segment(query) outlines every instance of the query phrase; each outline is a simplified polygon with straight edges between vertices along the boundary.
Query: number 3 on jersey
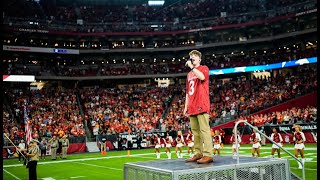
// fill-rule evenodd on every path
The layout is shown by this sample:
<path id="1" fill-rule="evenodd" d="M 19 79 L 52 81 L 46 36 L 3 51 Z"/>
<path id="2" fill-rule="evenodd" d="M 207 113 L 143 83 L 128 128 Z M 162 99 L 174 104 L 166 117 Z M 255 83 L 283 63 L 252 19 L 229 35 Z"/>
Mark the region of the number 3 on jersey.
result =
<path id="1" fill-rule="evenodd" d="M 195 90 L 194 87 L 195 82 L 192 80 L 189 82 L 189 95 L 192 96 L 193 95 Z"/>

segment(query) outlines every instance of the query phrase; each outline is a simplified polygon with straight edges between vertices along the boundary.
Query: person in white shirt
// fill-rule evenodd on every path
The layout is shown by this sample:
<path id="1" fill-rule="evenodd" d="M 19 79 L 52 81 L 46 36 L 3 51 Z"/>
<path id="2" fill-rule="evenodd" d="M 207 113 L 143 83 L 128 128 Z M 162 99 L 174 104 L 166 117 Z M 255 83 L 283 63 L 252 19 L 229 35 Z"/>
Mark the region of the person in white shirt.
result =
<path id="1" fill-rule="evenodd" d="M 281 134 L 277 132 L 276 128 L 273 128 L 273 133 L 271 135 L 271 139 L 276 142 L 279 146 L 283 146 L 282 145 L 283 140 Z M 275 144 L 272 145 L 272 149 L 271 154 L 273 159 L 274 157 L 275 150 L 277 150 L 278 156 L 278 158 L 282 157 L 280 155 L 280 148 Z"/>
<path id="2" fill-rule="evenodd" d="M 256 133 L 258 132 L 254 129 L 253 128 L 253 133 L 251 134 L 250 139 L 251 144 L 253 144 L 252 147 L 252 156 L 255 157 L 255 152 L 257 153 L 257 157 L 260 157 L 260 148 L 261 144 L 260 146 L 261 137 L 259 133 Z"/>
<path id="3" fill-rule="evenodd" d="M 295 130 L 293 139 L 295 143 L 294 151 L 296 159 L 297 157 L 298 159 L 298 153 L 300 153 L 302 159 L 301 160 L 304 165 L 305 160 L 304 157 L 304 143 L 306 140 L 304 133 L 303 134 L 302 129 L 300 125 L 295 125 Z M 300 169 L 302 169 L 302 165 L 298 162 L 299 168 Z"/>
<path id="4" fill-rule="evenodd" d="M 19 157 L 19 162 L 21 162 L 21 156 L 22 158 L 24 154 L 25 156 L 25 153 L 24 153 L 26 150 L 26 145 L 23 139 L 22 138 L 17 148 L 18 153 Z M 23 159 L 24 161 L 24 158 Z"/>
<path id="5" fill-rule="evenodd" d="M 236 149 L 237 147 L 239 151 L 241 140 L 241 138 L 239 134 L 239 131 L 237 131 L 237 136 L 238 146 L 236 146 L 236 138 L 234 134 L 234 131 L 232 131 L 232 135 L 230 141 L 232 144 L 232 156 L 234 160 L 235 158 L 237 149 L 236 151 Z"/>

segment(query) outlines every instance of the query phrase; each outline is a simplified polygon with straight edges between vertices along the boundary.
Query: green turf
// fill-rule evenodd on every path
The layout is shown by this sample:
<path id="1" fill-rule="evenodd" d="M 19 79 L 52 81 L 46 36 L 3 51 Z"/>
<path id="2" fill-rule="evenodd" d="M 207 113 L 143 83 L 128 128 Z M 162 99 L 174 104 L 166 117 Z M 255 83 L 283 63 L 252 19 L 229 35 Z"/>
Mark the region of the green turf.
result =
<path id="1" fill-rule="evenodd" d="M 68 160 L 63 160 L 59 159 L 55 161 L 52 161 L 50 156 L 45 159 L 47 160 L 40 160 L 37 169 L 38 179 L 43 179 L 45 178 L 53 180 L 90 180 L 111 179 L 109 180 L 119 179 L 123 179 L 123 167 L 125 163 L 130 162 L 152 161 L 157 160 L 154 153 L 154 149 L 145 149 L 143 150 L 134 150 L 130 151 L 130 156 L 128 157 L 127 151 L 115 151 L 107 152 L 107 156 L 103 157 L 98 153 L 73 154 L 68 156 Z M 28 180 L 28 172 L 25 166 L 14 166 L 17 165 L 21 165 L 17 159 L 3 160 L 3 180 Z M 305 150 L 306 158 L 305 168 L 306 180 L 317 180 L 317 150 Z M 281 153 L 283 158 L 289 158 L 291 170 L 298 176 L 302 177 L 302 171 L 298 169 L 298 165 L 296 161 L 284 152 Z M 270 157 L 271 145 L 268 145 L 261 148 L 261 157 Z M 231 146 L 226 144 L 225 148 L 221 149 L 221 155 L 231 155 Z M 246 149 L 240 147 L 240 155 L 245 155 L 250 156 L 251 152 L 250 148 Z M 305 144 L 306 148 L 316 148 L 316 144 Z M 283 147 L 293 148 L 293 145 L 286 145 Z M 173 159 L 177 158 L 175 153 L 171 154 Z M 166 158 L 166 154 L 161 154 L 162 159 Z M 241 147 L 251 147 L 251 145 L 241 145 Z M 43 162 L 50 162 L 47 164 L 40 164 Z M 8 165 L 15 165 L 12 167 L 5 167 Z M 70 160 L 76 160 L 78 161 L 68 162 Z M 293 150 L 288 150 L 292 153 L 293 153 Z M 171 148 L 172 152 L 175 150 Z M 92 158 L 94 159 L 87 159 Z"/>

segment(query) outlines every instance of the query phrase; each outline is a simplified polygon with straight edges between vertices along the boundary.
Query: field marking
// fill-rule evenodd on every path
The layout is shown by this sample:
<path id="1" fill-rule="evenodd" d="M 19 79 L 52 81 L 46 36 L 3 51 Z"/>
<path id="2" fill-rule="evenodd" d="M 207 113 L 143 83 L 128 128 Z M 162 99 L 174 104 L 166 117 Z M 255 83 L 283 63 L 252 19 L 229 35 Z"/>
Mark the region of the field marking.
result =
<path id="1" fill-rule="evenodd" d="M 121 155 L 117 156 L 111 156 L 103 157 L 87 158 L 78 159 L 66 160 L 57 161 L 43 162 L 39 162 L 38 165 L 41 164 L 51 164 L 64 163 L 75 162 L 84 161 L 95 160 L 108 159 L 117 158 L 128 157 L 128 155 Z M 142 154 L 138 154 L 130 155 L 130 157 L 137 157 L 146 155 L 155 154 L 153 153 L 146 153 Z M 2 167 L 15 167 L 24 166 L 21 164 L 14 164 L 10 165 L 5 165 Z M 163 154 L 165 154 L 164 152 Z"/>
<path id="2" fill-rule="evenodd" d="M 86 158 L 78 159 L 65 160 L 55 161 L 43 162 L 39 162 L 38 165 L 41 164 L 52 164 L 61 163 L 78 162 L 84 161 L 97 160 L 106 159 L 119 158 L 128 157 L 128 155 L 120 155 L 116 156 L 112 156 L 102 157 Z M 141 154 L 135 154 L 129 156 L 131 157 L 138 157 L 148 155 L 155 155 L 155 153 L 145 153 Z M 9 165 L 5 165 L 3 166 L 4 168 L 11 167 L 15 167 L 24 166 L 21 164 L 13 164 Z M 243 151 L 240 150 L 239 152 L 241 153 L 242 152 L 247 155 L 249 155 L 252 153 Z M 222 150 L 221 154 L 231 154 L 231 152 L 223 152 Z M 165 152 L 161 152 L 160 154 L 166 154 Z M 187 152 L 187 150 L 183 150 L 183 152 Z M 283 156 L 286 157 L 291 157 L 289 156 Z M 248 149 L 252 149 L 250 148 L 245 148 Z M 241 149 L 245 149 L 244 147 Z M 263 152 L 266 153 L 268 152 Z M 226 148 L 225 146 L 224 148 Z M 314 149 L 316 149 L 315 147 Z M 231 148 L 230 149 L 231 151 Z"/>
<path id="3" fill-rule="evenodd" d="M 89 166 L 98 167 L 102 168 L 115 170 L 122 171 L 123 171 L 123 169 L 115 168 L 104 166 L 97 165 L 91 164 L 86 163 L 74 162 L 75 163 Z"/>
<path id="4" fill-rule="evenodd" d="M 318 169 L 304 168 L 306 170 L 317 171 Z M 294 167 L 290 167 L 290 169 L 300 169 L 295 167 Z M 301 168 L 301 170 L 302 170 L 302 169 Z"/>
<path id="5" fill-rule="evenodd" d="M 13 177 L 18 180 L 22 180 L 21 179 L 11 173 L 4 169 L 2 170 L 7 173 Z"/>
<path id="6" fill-rule="evenodd" d="M 69 177 L 72 179 L 80 178 L 85 177 L 87 176 L 76 176 L 74 177 Z"/>
<path id="7" fill-rule="evenodd" d="M 47 177 L 45 178 L 40 178 L 43 180 L 57 180 L 51 177 Z"/>

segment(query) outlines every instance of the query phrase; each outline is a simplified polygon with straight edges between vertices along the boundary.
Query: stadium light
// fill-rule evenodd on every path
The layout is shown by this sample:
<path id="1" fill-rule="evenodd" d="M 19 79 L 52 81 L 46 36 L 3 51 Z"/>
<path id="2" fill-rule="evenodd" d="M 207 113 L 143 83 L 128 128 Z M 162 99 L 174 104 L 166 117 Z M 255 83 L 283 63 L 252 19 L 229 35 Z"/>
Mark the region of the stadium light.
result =
<path id="1" fill-rule="evenodd" d="M 163 0 L 149 0 L 148 3 L 149 6 L 161 6 L 166 2 Z"/>

